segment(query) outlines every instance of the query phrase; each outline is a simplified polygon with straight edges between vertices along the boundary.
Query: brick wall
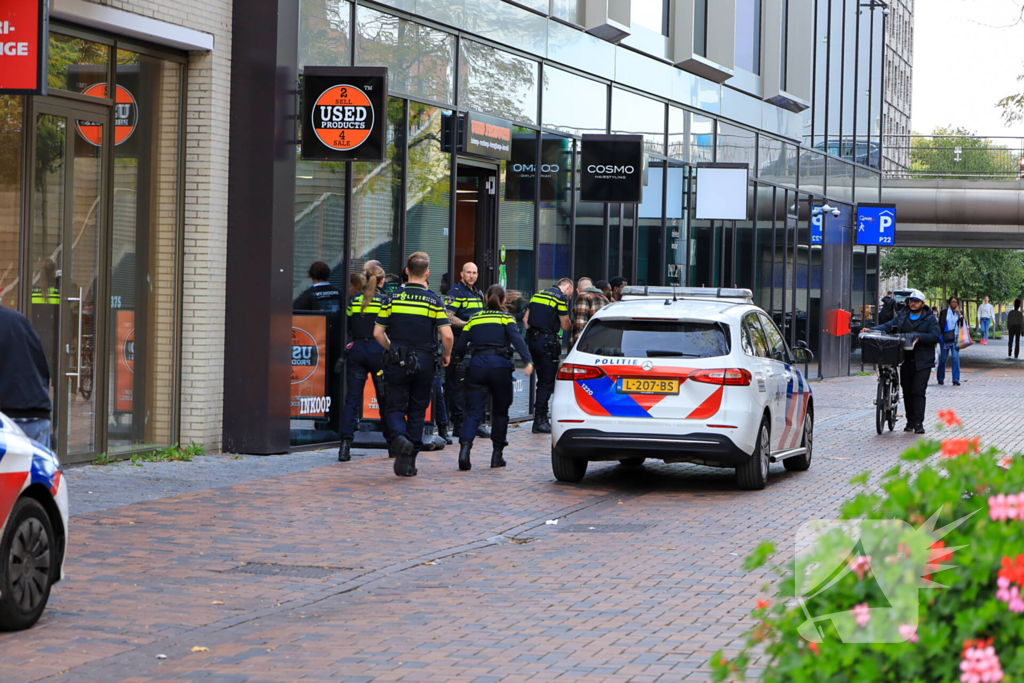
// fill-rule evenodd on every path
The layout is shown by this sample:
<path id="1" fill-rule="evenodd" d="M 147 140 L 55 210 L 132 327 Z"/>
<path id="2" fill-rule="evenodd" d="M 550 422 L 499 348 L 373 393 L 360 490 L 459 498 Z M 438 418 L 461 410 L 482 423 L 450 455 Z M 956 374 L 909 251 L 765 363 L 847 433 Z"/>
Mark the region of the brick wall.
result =
<path id="1" fill-rule="evenodd" d="M 224 328 L 224 291 L 226 258 L 232 1 L 228 0 L 93 0 L 101 4 L 212 34 L 215 42 L 213 53 L 192 53 L 189 58 L 186 120 L 184 244 L 182 322 L 181 412 L 180 435 L 182 444 L 194 441 L 204 445 L 208 451 L 220 451 L 222 430 Z"/>

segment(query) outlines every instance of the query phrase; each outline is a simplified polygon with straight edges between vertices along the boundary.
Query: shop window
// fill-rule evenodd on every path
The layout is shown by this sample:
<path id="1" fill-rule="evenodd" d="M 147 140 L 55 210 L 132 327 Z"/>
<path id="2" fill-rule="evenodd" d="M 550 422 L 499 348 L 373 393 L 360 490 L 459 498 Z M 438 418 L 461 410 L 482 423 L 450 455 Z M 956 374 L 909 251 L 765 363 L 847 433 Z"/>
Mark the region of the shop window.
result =
<path id="1" fill-rule="evenodd" d="M 17 96 L 0 96 L 0 305 L 9 308 L 20 309 L 20 258 L 21 193 L 24 98 Z"/>
<path id="2" fill-rule="evenodd" d="M 686 285 L 686 249 L 689 233 L 686 208 L 688 204 L 689 167 L 675 161 L 667 161 L 666 211 L 667 231 L 665 282 L 669 284 Z"/>
<path id="3" fill-rule="evenodd" d="M 535 125 L 538 112 L 538 64 L 531 60 L 468 40 L 462 40 L 460 50 L 459 105 L 498 117 Z"/>
<path id="4" fill-rule="evenodd" d="M 693 163 L 714 162 L 715 145 L 714 141 L 715 133 L 715 119 L 693 114 L 692 113 L 690 131 L 690 159 Z"/>
<path id="5" fill-rule="evenodd" d="M 362 162 L 353 164 L 353 198 L 351 239 L 352 249 L 350 256 L 352 269 L 360 269 L 365 261 L 372 259 L 379 260 L 388 273 L 400 274 L 404 261 L 393 240 L 399 231 L 402 179 L 402 150 L 406 133 L 406 125 L 404 119 L 404 101 L 390 96 L 388 100 L 388 122 L 386 148 L 386 159 L 382 162 Z"/>
<path id="6" fill-rule="evenodd" d="M 111 49 L 108 45 L 51 32 L 49 36 L 48 53 L 48 73 L 47 77 L 49 88 L 74 92 L 97 97 L 106 97 L 106 92 L 103 86 L 108 80 L 108 68 Z"/>
<path id="7" fill-rule="evenodd" d="M 351 57 L 351 3 L 347 0 L 301 0 L 298 49 L 298 62 L 300 67 L 304 66 L 349 65 Z"/>
<path id="8" fill-rule="evenodd" d="M 115 128 L 110 290 L 111 322 L 108 342 L 110 379 L 108 433 L 108 449 L 113 452 L 171 445 L 175 432 L 173 401 L 175 393 L 175 330 L 177 303 L 179 200 L 181 188 L 179 183 L 183 73 L 182 64 L 124 50 L 117 50 Z"/>
<path id="9" fill-rule="evenodd" d="M 542 137 L 542 147 L 540 192 L 539 259 L 538 287 L 542 289 L 553 286 L 558 280 L 571 274 L 570 242 L 572 225 L 572 203 L 570 194 L 571 166 L 576 144 L 574 140 L 544 133 Z"/>
<path id="10" fill-rule="evenodd" d="M 446 103 L 453 102 L 454 60 L 454 36 L 395 16 L 360 6 L 357 12 L 357 61 L 358 65 L 384 66 L 389 68 L 389 90 Z"/>
<path id="11" fill-rule="evenodd" d="M 691 113 L 670 105 L 669 109 L 668 158 L 684 161 L 689 161 L 689 149 L 688 138 Z"/>
<path id="12" fill-rule="evenodd" d="M 544 127 L 564 132 L 573 135 L 581 135 L 585 133 L 607 133 L 607 102 L 608 90 L 605 84 L 572 74 L 546 65 L 543 71 L 543 104 L 542 123 Z M 581 101 L 588 104 L 584 107 L 580 106 Z"/>
<path id="13" fill-rule="evenodd" d="M 752 174 L 756 168 L 755 162 L 757 149 L 756 134 L 752 131 L 725 123 L 719 123 L 717 142 L 718 149 L 717 162 L 743 163 L 747 165 Z"/>
<path id="14" fill-rule="evenodd" d="M 645 150 L 649 153 L 662 155 L 665 150 L 665 105 L 660 102 L 616 88 L 612 88 L 612 112 L 611 129 L 612 133 L 643 134 Z"/>
<path id="15" fill-rule="evenodd" d="M 442 127 L 450 124 L 449 112 L 433 106 L 409 102 L 409 136 L 407 166 L 406 211 L 406 255 L 422 250 L 431 256 L 432 289 L 437 292 L 445 292 L 452 281 L 448 261 L 451 180 L 451 156 L 441 148 Z"/>

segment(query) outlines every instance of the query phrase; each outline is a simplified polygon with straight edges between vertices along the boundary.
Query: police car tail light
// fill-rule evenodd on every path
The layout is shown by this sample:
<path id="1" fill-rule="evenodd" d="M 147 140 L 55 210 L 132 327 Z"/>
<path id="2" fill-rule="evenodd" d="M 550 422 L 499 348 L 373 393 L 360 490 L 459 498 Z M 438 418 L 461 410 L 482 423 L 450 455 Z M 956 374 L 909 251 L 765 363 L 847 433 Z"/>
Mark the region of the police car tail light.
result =
<path id="1" fill-rule="evenodd" d="M 699 370 L 694 372 L 689 375 L 688 380 L 693 381 L 726 386 L 749 386 L 751 382 L 752 376 L 750 372 L 741 368 L 731 368 L 729 369 L 713 369 Z"/>
<path id="2" fill-rule="evenodd" d="M 596 379 L 602 377 L 605 373 L 600 369 L 596 367 L 571 364 L 566 363 L 560 367 L 557 376 L 557 380 L 567 380 L 571 381 Z"/>

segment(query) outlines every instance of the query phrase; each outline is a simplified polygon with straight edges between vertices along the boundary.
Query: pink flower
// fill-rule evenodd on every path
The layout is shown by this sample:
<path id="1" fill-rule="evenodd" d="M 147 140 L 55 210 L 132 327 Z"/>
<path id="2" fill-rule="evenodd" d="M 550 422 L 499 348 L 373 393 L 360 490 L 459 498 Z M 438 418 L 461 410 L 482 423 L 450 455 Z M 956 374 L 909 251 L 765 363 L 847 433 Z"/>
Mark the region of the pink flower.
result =
<path id="1" fill-rule="evenodd" d="M 853 607 L 852 611 L 858 627 L 863 628 L 870 622 L 871 618 L 870 609 L 867 603 L 861 603 Z"/>
<path id="2" fill-rule="evenodd" d="M 870 569 L 870 557 L 865 555 L 860 555 L 852 559 L 849 564 L 851 571 L 857 575 L 858 580 L 862 580 Z"/>
<path id="3" fill-rule="evenodd" d="M 903 624 L 898 626 L 898 632 L 903 639 L 912 643 L 916 643 L 920 640 L 917 634 L 917 626 L 913 624 Z"/>
<path id="4" fill-rule="evenodd" d="M 998 657 L 992 645 L 981 641 L 970 642 L 964 650 L 963 658 L 960 664 L 961 675 L 959 680 L 963 683 L 995 683 L 1002 680 L 1004 674 Z"/>
<path id="5" fill-rule="evenodd" d="M 1014 507 L 1009 503 L 1006 494 L 1001 493 L 995 496 L 989 497 L 988 502 L 991 521 L 1004 521 L 1010 517 L 1011 510 Z M 1014 509 L 1014 516 L 1016 516 L 1016 512 Z"/>
<path id="6" fill-rule="evenodd" d="M 1012 465 L 1013 460 L 1013 456 L 1009 455 L 1004 455 L 999 459 L 998 465 L 1000 468 L 1007 469 Z"/>

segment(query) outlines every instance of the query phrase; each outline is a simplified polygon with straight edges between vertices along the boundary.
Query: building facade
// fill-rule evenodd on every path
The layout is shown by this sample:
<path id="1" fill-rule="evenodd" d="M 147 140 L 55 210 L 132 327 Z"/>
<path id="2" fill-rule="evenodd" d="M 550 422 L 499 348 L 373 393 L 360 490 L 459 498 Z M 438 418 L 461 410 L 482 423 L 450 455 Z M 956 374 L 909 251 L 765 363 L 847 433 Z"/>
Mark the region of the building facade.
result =
<path id="1" fill-rule="evenodd" d="M 333 369 L 344 340 L 344 321 L 294 308 L 314 261 L 328 264 L 331 282 L 345 297 L 350 277 L 372 258 L 397 275 L 411 251 L 431 254 L 431 285 L 442 291 L 456 282 L 465 261 L 478 263 L 483 286 L 499 282 L 517 294 L 520 317 L 531 294 L 563 277 L 625 278 L 632 284 L 750 287 L 792 343 L 807 342 L 817 355 L 811 377 L 841 375 L 860 365 L 855 337 L 827 335 L 823 323 L 837 308 L 851 313 L 854 327 L 875 314 L 878 250 L 855 245 L 855 204 L 880 200 L 883 18 L 879 9 L 844 0 L 479 0 L 475 2 L 296 0 L 233 3 L 53 1 L 49 96 L 5 97 L 1 152 L 9 154 L 0 215 L 0 287 L 4 302 L 29 314 L 50 350 L 58 447 L 70 462 L 194 440 L 210 449 L 268 454 L 337 440 L 342 381 Z M 348 163 L 303 161 L 299 155 L 302 71 L 307 66 L 388 66 L 385 161 Z M 579 199 L 579 156 L 584 133 L 633 133 L 645 138 L 645 188 L 640 204 L 587 203 Z M 695 165 L 704 162 L 744 163 L 749 169 L 747 221 L 701 221 L 694 214 Z M 510 159 L 466 150 L 459 127 L 480 114 L 509 129 Z M 531 382 L 517 371 L 515 417 L 529 418 Z M 372 419 L 376 403 L 368 396 L 363 415 Z"/>
<path id="2" fill-rule="evenodd" d="M 884 97 L 885 101 L 881 128 L 886 136 L 883 170 L 886 174 L 905 174 L 910 168 L 911 148 L 908 137 L 913 131 L 911 127 L 913 72 L 914 0 L 888 0 L 889 14 L 886 18 Z M 920 131 L 927 134 L 933 131 Z"/>

